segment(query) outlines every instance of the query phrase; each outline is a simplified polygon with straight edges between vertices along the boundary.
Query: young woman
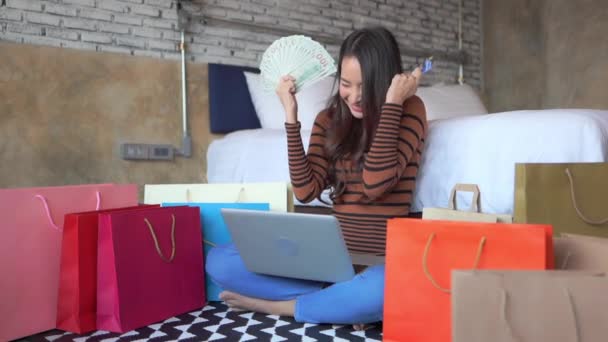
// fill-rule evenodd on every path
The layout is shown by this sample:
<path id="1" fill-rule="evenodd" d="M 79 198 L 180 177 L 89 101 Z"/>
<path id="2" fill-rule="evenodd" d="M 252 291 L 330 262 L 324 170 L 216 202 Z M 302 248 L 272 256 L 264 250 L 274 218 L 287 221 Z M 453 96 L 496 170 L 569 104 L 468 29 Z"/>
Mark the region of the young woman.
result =
<path id="1" fill-rule="evenodd" d="M 378 27 L 358 30 L 350 34 L 341 46 L 337 76 L 339 88 L 328 109 L 319 113 L 315 121 L 307 154 L 304 150 L 297 115 L 294 78 L 283 76 L 276 91 L 285 109 L 290 173 L 295 196 L 302 202 L 308 202 L 320 196 L 322 191 L 329 188 L 333 203 L 333 212 L 339 221 L 349 251 L 383 255 L 385 250 L 387 218 L 408 216 L 427 127 L 425 109 L 421 100 L 414 95 L 421 77 L 420 69 L 416 69 L 411 73 L 403 73 L 399 48 L 394 36 L 385 28 Z M 233 308 L 294 317 L 297 322 L 345 324 L 354 324 L 357 329 L 363 324 L 383 320 L 384 265 L 368 267 L 351 280 L 326 287 L 321 283 L 261 275 L 248 272 L 233 245 L 214 248 L 208 255 L 206 269 L 212 278 L 226 290 L 219 297 Z"/>

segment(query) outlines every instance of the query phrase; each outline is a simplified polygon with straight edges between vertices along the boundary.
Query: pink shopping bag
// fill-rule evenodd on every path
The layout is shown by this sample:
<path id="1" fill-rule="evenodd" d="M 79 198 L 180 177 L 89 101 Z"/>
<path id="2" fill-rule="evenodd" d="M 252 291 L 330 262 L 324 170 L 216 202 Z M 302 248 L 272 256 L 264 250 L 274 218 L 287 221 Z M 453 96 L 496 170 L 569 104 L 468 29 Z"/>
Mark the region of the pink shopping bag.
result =
<path id="1" fill-rule="evenodd" d="M 200 226 L 200 213 L 198 207 L 179 206 L 147 209 L 134 211 L 112 212 L 101 214 L 99 218 L 97 298 L 97 329 L 121 333 L 142 327 L 165 319 L 203 307 L 205 303 L 202 237 Z"/>
<path id="2" fill-rule="evenodd" d="M 96 330 L 97 277 L 98 218 L 101 213 L 112 211 L 137 210 L 154 207 L 160 207 L 160 205 L 141 205 L 143 206 L 127 207 L 96 211 L 67 214 L 64 219 L 59 288 L 57 314 L 57 328 L 63 330 L 80 334 Z"/>
<path id="3" fill-rule="evenodd" d="M 138 201 L 137 185 L 120 185 L 105 184 L 101 185 L 88 185 L 30 188 L 0 189 L 0 342 L 19 338 L 55 328 L 56 322 L 62 231 L 65 214 L 103 208 L 104 209 L 136 205 Z"/>

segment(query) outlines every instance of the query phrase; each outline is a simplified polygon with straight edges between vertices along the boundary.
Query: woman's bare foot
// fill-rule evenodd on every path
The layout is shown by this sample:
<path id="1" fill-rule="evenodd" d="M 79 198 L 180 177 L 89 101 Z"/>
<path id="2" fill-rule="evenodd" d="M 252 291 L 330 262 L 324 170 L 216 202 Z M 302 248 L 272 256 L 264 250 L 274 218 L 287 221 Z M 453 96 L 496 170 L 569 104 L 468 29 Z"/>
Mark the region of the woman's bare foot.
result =
<path id="1" fill-rule="evenodd" d="M 353 328 L 354 330 L 359 331 L 365 330 L 369 327 L 365 324 L 353 324 Z"/>
<path id="2" fill-rule="evenodd" d="M 295 300 L 281 301 L 273 301 L 249 297 L 230 291 L 222 291 L 219 296 L 230 308 L 236 311 L 251 311 L 282 316 L 294 316 L 295 308 Z"/>

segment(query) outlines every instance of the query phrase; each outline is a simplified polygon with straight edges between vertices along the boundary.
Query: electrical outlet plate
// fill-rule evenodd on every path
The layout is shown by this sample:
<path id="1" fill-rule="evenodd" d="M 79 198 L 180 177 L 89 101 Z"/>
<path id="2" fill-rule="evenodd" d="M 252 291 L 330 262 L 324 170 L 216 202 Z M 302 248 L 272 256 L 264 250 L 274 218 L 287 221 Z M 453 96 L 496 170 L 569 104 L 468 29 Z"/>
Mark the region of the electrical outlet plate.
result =
<path id="1" fill-rule="evenodd" d="M 129 143 L 121 144 L 120 153 L 121 158 L 125 160 L 174 160 L 174 148 L 172 145 L 160 144 L 149 144 Z"/>

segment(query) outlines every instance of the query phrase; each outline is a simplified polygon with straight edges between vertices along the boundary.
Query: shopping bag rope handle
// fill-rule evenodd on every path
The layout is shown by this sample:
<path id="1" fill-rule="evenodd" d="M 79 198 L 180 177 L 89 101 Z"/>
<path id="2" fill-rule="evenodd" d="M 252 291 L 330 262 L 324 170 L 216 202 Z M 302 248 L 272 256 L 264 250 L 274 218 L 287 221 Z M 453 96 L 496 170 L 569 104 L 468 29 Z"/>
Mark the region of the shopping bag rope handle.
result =
<path id="1" fill-rule="evenodd" d="M 568 178 L 570 187 L 570 192 L 573 205 L 579 217 L 585 222 L 592 225 L 602 225 L 606 223 L 608 223 L 608 217 L 604 219 L 598 220 L 594 220 L 590 219 L 583 214 L 579 208 L 576 199 L 573 179 L 570 171 L 567 167 L 565 171 L 565 172 Z"/>
<path id="2" fill-rule="evenodd" d="M 521 337 L 518 336 L 514 333 L 510 323 L 507 317 L 507 309 L 508 295 L 506 290 L 503 287 L 501 290 L 501 319 L 504 323 L 506 329 L 508 333 L 514 340 L 518 341 L 522 341 Z M 567 287 L 563 287 L 563 291 L 568 300 L 570 312 L 571 313 L 574 327 L 574 331 L 576 338 L 575 342 L 580 342 L 580 330 L 573 299 L 571 294 Z"/>
<path id="3" fill-rule="evenodd" d="M 47 199 L 42 195 L 38 194 L 34 196 L 42 201 L 46 214 L 48 220 L 51 226 L 52 227 L 57 230 L 62 230 L 54 221 L 51 214 L 48 204 L 48 203 Z M 101 201 L 101 195 L 99 191 L 96 191 L 96 196 L 97 202 L 95 211 L 100 209 Z"/>
<path id="4" fill-rule="evenodd" d="M 427 278 L 429 279 L 433 286 L 442 291 L 447 293 L 451 293 L 451 289 L 441 287 L 434 278 L 428 269 L 427 260 L 428 255 L 432 241 L 435 237 L 435 233 L 431 233 L 425 247 L 422 262 L 423 270 Z M 487 239 L 484 235 L 480 240 L 476 254 L 473 269 L 477 268 L 480 260 L 482 251 L 485 245 Z"/>
<path id="5" fill-rule="evenodd" d="M 175 217 L 173 213 L 172 215 L 171 240 L 172 247 L 171 256 L 167 259 L 162 252 L 160 248 L 158 240 L 155 233 L 152 225 L 148 219 L 144 217 L 144 220 L 148 227 L 154 242 L 156 250 L 162 260 L 168 263 L 172 262 L 174 259 L 176 250 L 175 235 Z"/>

